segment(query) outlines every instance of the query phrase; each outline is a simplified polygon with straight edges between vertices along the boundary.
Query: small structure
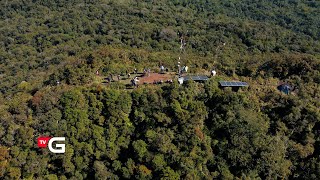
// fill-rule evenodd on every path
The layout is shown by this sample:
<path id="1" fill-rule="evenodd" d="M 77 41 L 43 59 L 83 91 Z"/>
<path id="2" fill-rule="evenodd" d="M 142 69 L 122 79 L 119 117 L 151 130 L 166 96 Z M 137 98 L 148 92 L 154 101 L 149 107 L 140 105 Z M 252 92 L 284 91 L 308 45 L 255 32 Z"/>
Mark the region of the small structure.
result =
<path id="1" fill-rule="evenodd" d="M 183 84 L 184 80 L 184 79 L 185 78 L 182 77 L 178 78 L 178 80 L 179 84 Z"/>
<path id="2" fill-rule="evenodd" d="M 165 68 L 162 64 L 160 67 L 160 73 L 164 73 L 165 69 Z"/>
<path id="3" fill-rule="evenodd" d="M 180 72 L 181 73 L 187 73 L 188 69 L 188 66 L 183 66 Z"/>
<path id="4" fill-rule="evenodd" d="M 191 80 L 202 83 L 208 80 L 209 78 L 207 76 L 203 75 L 195 75 L 191 76 L 186 76 L 178 78 L 178 80 L 179 84 L 183 84 L 185 82 L 189 80 Z"/>
<path id="5" fill-rule="evenodd" d="M 211 75 L 212 77 L 217 75 L 215 74 L 218 73 L 214 70 L 211 71 Z"/>
<path id="6" fill-rule="evenodd" d="M 166 83 L 172 84 L 173 82 L 173 80 L 171 79 L 167 80 L 166 79 Z"/>
<path id="7" fill-rule="evenodd" d="M 288 84 L 282 84 L 278 86 L 277 89 L 282 92 L 286 94 L 287 95 L 289 95 L 292 89 L 292 87 Z"/>
<path id="8" fill-rule="evenodd" d="M 111 81 L 110 77 L 106 77 L 105 79 L 109 84 Z"/>
<path id="9" fill-rule="evenodd" d="M 238 91 L 240 87 L 245 87 L 249 86 L 248 83 L 239 81 L 219 81 L 219 86 L 220 88 L 231 87 L 233 91 L 237 92 Z"/>
<path id="10" fill-rule="evenodd" d="M 180 62 L 179 60 L 177 67 L 178 65 L 178 73 L 180 76 L 181 72 L 181 69 Z M 180 61 L 180 56 L 179 59 Z"/>
<path id="11" fill-rule="evenodd" d="M 139 81 L 138 77 L 136 77 L 131 80 L 131 85 L 135 87 L 134 88 L 138 87 L 138 83 Z"/>
<path id="12" fill-rule="evenodd" d="M 163 84 L 165 82 L 162 80 L 156 80 L 152 83 L 155 84 Z"/>

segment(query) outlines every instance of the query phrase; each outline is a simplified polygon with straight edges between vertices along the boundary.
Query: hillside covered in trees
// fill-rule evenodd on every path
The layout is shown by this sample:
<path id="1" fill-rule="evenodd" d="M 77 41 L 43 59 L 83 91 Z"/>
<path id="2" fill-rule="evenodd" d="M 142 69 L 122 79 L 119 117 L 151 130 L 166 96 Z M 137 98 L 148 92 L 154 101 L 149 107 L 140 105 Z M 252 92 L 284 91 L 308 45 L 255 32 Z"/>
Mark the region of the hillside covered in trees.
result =
<path id="1" fill-rule="evenodd" d="M 1 0 L 0 8 L 0 179 L 158 179 L 319 179 L 320 173 L 320 2 L 316 0 L 240 0 L 90 0 L 86 1 L 38 0 Z M 101 78 L 113 74 L 125 74 L 136 69 L 141 72 L 147 67 L 156 72 L 161 64 L 175 72 L 179 56 L 183 65 L 189 65 L 191 74 L 205 74 L 214 68 L 219 73 L 203 84 L 190 81 L 180 86 L 176 80 L 171 84 L 155 85 L 143 85 L 135 89 L 126 89 L 125 83 L 115 82 L 106 85 L 101 83 Z M 66 153 L 55 154 L 46 149 L 38 148 L 36 139 L 41 136 L 66 137 Z M 249 87 L 241 88 L 238 92 L 218 87 L 219 80 L 241 80 L 249 83 Z M 295 89 L 288 95 L 278 91 L 277 86 L 283 82 L 289 84 Z M 186 40 L 185 52 L 180 52 L 180 37 Z"/>

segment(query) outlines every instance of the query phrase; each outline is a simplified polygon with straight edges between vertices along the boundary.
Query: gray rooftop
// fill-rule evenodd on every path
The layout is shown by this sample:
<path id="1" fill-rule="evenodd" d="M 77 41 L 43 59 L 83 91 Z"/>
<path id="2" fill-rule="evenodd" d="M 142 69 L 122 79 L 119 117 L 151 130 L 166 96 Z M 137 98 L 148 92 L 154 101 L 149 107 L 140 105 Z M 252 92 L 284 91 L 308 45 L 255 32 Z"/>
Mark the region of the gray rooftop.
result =
<path id="1" fill-rule="evenodd" d="M 236 81 L 219 81 L 220 85 L 223 87 L 242 87 L 249 86 L 248 83 L 244 82 Z"/>
<path id="2" fill-rule="evenodd" d="M 195 75 L 191 76 L 185 76 L 183 77 L 183 81 L 193 80 L 196 81 L 205 81 L 209 79 L 207 76 L 203 75 Z"/>

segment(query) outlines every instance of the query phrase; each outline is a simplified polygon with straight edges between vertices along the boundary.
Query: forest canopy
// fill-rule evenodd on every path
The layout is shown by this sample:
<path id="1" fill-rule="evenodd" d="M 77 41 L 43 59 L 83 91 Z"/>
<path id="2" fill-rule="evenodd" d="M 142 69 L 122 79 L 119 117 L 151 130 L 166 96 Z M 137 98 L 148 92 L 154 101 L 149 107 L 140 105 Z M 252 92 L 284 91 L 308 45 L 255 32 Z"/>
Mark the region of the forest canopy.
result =
<path id="1" fill-rule="evenodd" d="M 320 3 L 316 0 L 263 0 L 259 1 L 247 0 L 144 0 L 92 0 L 88 1 L 76 0 L 69 1 L 55 0 L 36 1 L 22 0 L 0 1 L 0 179 L 212 179 L 318 179 L 320 172 Z M 205 74 L 214 69 L 219 73 L 204 83 L 189 81 L 180 86 L 176 80 L 171 84 L 153 85 L 142 85 L 135 89 L 127 89 L 125 83 L 115 82 L 106 85 L 101 82 L 102 77 L 118 74 L 122 77 L 135 69 L 140 72 L 147 67 L 158 73 L 159 65 L 163 65 L 171 71 L 176 71 L 179 58 L 182 64 L 190 67 L 190 74 Z M 38 148 L 36 139 L 41 136 L 66 137 L 66 153 L 55 154 L 46 149 Z M 228 88 L 222 89 L 218 85 L 221 80 L 246 81 L 250 85 L 235 92 Z M 276 87 L 283 82 L 293 87 L 292 92 L 287 94 L 280 92 Z M 180 50 L 181 37 L 185 42 L 184 51 Z"/>

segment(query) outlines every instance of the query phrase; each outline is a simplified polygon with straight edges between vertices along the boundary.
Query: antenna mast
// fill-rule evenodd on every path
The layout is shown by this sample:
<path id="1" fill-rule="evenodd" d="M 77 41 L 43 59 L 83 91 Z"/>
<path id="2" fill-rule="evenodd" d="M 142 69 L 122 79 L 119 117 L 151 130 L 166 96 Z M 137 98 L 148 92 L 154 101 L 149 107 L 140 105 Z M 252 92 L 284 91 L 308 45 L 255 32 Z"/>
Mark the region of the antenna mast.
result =
<path id="1" fill-rule="evenodd" d="M 178 64 L 178 70 L 179 76 L 182 72 L 182 70 L 181 63 L 180 65 L 182 59 L 181 56 L 184 55 L 185 55 L 186 51 L 186 35 L 185 35 L 181 33 L 182 34 L 177 33 L 180 35 L 180 50 Z M 184 58 L 183 59 L 184 61 Z"/>

